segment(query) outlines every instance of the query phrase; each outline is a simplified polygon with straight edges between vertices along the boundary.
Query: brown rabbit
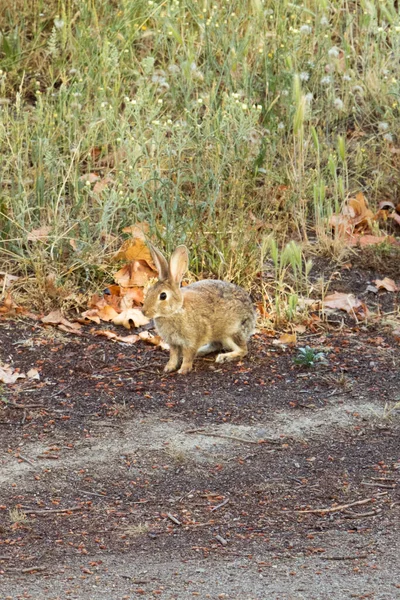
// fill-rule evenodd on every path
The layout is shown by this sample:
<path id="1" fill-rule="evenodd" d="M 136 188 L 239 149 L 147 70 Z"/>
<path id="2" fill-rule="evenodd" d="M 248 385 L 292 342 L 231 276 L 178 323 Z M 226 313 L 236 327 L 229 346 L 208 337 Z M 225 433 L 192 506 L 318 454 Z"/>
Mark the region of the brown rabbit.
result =
<path id="1" fill-rule="evenodd" d="M 178 373 L 185 374 L 192 369 L 194 357 L 198 355 L 204 355 L 212 351 L 225 349 L 229 352 L 217 354 L 216 362 L 220 363 L 241 358 L 247 354 L 247 342 L 254 331 L 256 316 L 250 297 L 245 290 L 233 284 L 219 280 L 207 280 L 199 281 L 182 288 L 179 286 L 188 267 L 188 249 L 181 245 L 176 248 L 170 259 L 169 266 L 166 259 L 158 249 L 151 247 L 152 256 L 158 272 L 158 280 L 148 291 L 144 302 L 143 313 L 154 320 L 158 334 L 170 345 L 170 357 L 164 371 L 169 372 L 179 369 Z"/>

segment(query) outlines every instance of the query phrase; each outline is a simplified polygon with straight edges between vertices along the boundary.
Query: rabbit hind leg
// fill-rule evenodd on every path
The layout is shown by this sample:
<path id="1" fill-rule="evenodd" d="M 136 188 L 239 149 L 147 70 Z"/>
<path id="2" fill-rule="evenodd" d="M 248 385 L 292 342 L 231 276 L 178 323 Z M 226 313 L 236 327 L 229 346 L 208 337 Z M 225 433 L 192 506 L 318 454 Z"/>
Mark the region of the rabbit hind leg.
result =
<path id="1" fill-rule="evenodd" d="M 223 347 L 231 351 L 224 353 L 218 354 L 215 362 L 221 363 L 236 360 L 241 358 L 245 356 L 248 352 L 247 347 L 247 342 L 241 335 L 236 335 L 231 337 L 227 337 L 222 341 Z"/>

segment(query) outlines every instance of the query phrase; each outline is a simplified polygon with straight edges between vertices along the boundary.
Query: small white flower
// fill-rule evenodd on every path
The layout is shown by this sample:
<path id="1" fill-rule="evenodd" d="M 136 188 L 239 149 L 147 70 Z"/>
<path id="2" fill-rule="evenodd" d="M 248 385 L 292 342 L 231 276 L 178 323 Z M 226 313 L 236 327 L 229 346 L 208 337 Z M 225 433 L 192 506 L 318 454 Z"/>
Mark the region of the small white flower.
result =
<path id="1" fill-rule="evenodd" d="M 72 67 L 69 71 L 70 76 L 71 75 L 75 75 L 77 73 L 77 69 L 73 68 Z"/>
<path id="2" fill-rule="evenodd" d="M 332 81 L 332 80 L 331 76 L 327 75 L 327 76 L 322 77 L 320 83 L 323 85 L 329 85 Z"/>
<path id="3" fill-rule="evenodd" d="M 244 103 L 241 105 L 243 110 L 247 110 L 248 106 L 246 103 Z"/>
<path id="4" fill-rule="evenodd" d="M 100 106 L 103 108 L 107 106 L 108 104 L 108 102 L 102 102 Z"/>
<path id="5" fill-rule="evenodd" d="M 160 93 L 164 93 L 169 90 L 170 86 L 167 82 L 168 81 L 165 81 L 161 82 L 157 89 L 158 92 Z"/>
<path id="6" fill-rule="evenodd" d="M 162 83 L 166 81 L 164 74 L 159 73 L 155 73 L 152 77 L 151 79 L 153 83 Z"/>
<path id="7" fill-rule="evenodd" d="M 311 104 L 313 100 L 313 94 L 310 92 L 305 95 L 305 100 L 307 104 Z"/>
<path id="8" fill-rule="evenodd" d="M 198 98 L 197 102 L 200 104 L 203 104 L 203 99 L 202 98 Z"/>
<path id="9" fill-rule="evenodd" d="M 299 74 L 299 78 L 300 80 L 305 82 L 309 80 L 310 76 L 311 75 L 307 72 L 302 72 Z"/>
<path id="10" fill-rule="evenodd" d="M 161 99 L 159 99 L 157 100 L 158 104 L 163 104 L 163 100 Z"/>
<path id="11" fill-rule="evenodd" d="M 62 19 L 56 18 L 54 20 L 54 25 L 56 29 L 62 29 L 64 26 L 64 21 Z"/>
<path id="12" fill-rule="evenodd" d="M 160 121 L 156 120 L 154 120 L 153 119 L 152 124 L 157 125 L 161 124 L 160 123 Z"/>
<path id="13" fill-rule="evenodd" d="M 257 106 L 256 104 L 256 109 L 260 111 L 262 110 L 262 105 L 258 104 Z"/>
<path id="14" fill-rule="evenodd" d="M 350 75 L 345 74 L 344 76 L 343 74 L 343 81 L 351 81 L 352 79 Z"/>
<path id="15" fill-rule="evenodd" d="M 322 16 L 320 20 L 320 24 L 323 26 L 328 26 L 329 24 L 329 20 L 325 15 L 323 16 Z"/>
<path id="16" fill-rule="evenodd" d="M 168 66 L 168 71 L 172 74 L 174 75 L 179 73 L 180 71 L 180 70 L 179 66 L 173 63 Z"/>
<path id="17" fill-rule="evenodd" d="M 383 137 L 387 142 L 392 143 L 393 141 L 393 137 L 391 133 L 389 132 L 385 134 L 384 133 Z"/>
<path id="18" fill-rule="evenodd" d="M 290 95 L 289 94 L 288 90 L 282 90 L 281 93 L 281 95 L 286 97 L 286 96 Z"/>
<path id="19" fill-rule="evenodd" d="M 336 110 L 341 111 L 343 110 L 344 106 L 344 105 L 343 101 L 339 98 L 335 98 L 333 103 Z"/>
<path id="20" fill-rule="evenodd" d="M 328 55 L 329 57 L 334 59 L 339 57 L 339 50 L 335 45 L 328 50 Z"/>
<path id="21" fill-rule="evenodd" d="M 239 96 L 239 93 L 232 92 L 234 93 L 230 94 L 232 95 L 232 97 L 236 99 L 239 98 L 240 94 Z"/>
<path id="22" fill-rule="evenodd" d="M 285 126 L 283 122 L 278 123 L 278 127 L 277 125 L 278 130 L 282 130 L 285 129 Z"/>
<path id="23" fill-rule="evenodd" d="M 389 128 L 389 124 L 386 122 L 378 122 L 378 128 L 380 132 L 383 132 L 388 130 Z"/>
<path id="24" fill-rule="evenodd" d="M 131 105 L 136 105 L 137 103 L 138 102 L 134 99 L 133 98 L 130 102 Z"/>
<path id="25" fill-rule="evenodd" d="M 312 28 L 310 25 L 306 24 L 305 24 L 300 27 L 300 33 L 305 34 L 303 35 L 308 35 L 312 33 Z"/>

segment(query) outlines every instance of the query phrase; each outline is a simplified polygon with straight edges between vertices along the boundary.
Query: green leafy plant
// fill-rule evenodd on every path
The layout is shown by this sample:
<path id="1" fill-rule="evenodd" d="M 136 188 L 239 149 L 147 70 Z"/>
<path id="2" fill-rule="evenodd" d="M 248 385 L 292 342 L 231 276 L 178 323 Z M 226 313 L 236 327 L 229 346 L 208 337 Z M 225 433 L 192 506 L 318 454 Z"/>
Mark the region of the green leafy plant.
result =
<path id="1" fill-rule="evenodd" d="M 310 346 L 306 346 L 299 349 L 298 353 L 294 359 L 295 364 L 309 368 L 314 367 L 317 362 L 326 362 L 325 354 L 322 352 L 312 348 Z"/>

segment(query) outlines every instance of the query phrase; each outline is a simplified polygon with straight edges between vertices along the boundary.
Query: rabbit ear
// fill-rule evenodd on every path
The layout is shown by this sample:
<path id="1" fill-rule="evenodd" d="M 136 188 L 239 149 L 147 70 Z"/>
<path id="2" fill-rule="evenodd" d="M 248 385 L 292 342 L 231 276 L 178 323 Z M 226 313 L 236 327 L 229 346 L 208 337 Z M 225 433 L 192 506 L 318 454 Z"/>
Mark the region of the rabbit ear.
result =
<path id="1" fill-rule="evenodd" d="M 148 244 L 153 260 L 158 272 L 158 276 L 160 281 L 167 281 L 169 274 L 168 263 L 166 259 L 160 251 L 156 248 L 150 244 Z"/>
<path id="2" fill-rule="evenodd" d="M 175 283 L 180 284 L 183 277 L 188 268 L 188 264 L 189 260 L 187 246 L 181 245 L 175 249 L 170 259 L 169 270 L 170 279 Z"/>

